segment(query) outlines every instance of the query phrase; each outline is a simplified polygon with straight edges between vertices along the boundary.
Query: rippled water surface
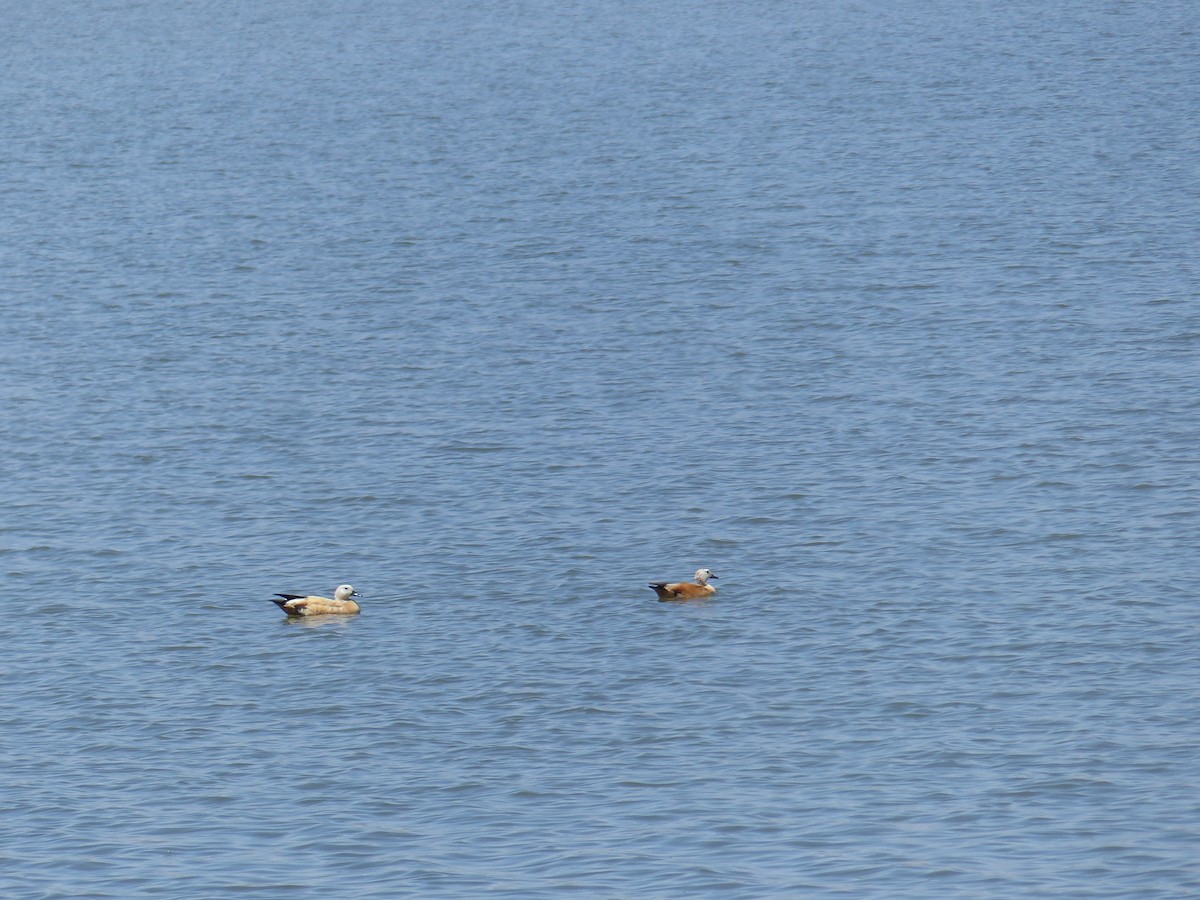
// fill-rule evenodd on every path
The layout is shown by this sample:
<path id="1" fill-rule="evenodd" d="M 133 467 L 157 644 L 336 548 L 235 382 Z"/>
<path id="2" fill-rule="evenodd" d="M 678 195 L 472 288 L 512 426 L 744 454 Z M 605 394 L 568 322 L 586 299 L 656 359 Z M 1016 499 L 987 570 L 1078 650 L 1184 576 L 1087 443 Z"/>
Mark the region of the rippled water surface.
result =
<path id="1" fill-rule="evenodd" d="M 0 57 L 0 322 L 3 616 L 0 620 L 0 892 L 6 897 L 1179 897 L 1200 895 L 1197 549 L 1200 302 L 1196 291 L 1198 17 L 1192 2 L 648 2 L 60 2 L 4 4 L 5 52 Z M 361 617 L 290 622 L 268 601 L 274 592 L 328 592 L 345 581 L 365 595 Z M 720 575 L 716 597 L 693 604 L 657 603 L 648 581 L 685 578 L 703 564 Z"/>

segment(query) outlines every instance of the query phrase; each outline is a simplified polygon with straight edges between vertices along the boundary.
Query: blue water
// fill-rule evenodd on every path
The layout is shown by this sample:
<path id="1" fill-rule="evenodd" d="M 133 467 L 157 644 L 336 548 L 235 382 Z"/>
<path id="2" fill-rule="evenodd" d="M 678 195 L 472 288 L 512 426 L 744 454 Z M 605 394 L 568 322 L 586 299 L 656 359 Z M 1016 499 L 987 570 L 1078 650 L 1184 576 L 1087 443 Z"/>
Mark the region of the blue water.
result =
<path id="1" fill-rule="evenodd" d="M 1200 895 L 1200 743 L 1197 577 L 1200 316 L 1194 227 L 1200 219 L 1197 10 L 1191 0 L 980 3 L 610 2 L 81 2 L 2 3 L 5 53 L 0 54 L 0 450 L 4 616 L 0 618 L 0 893 L 5 897 L 1183 897 Z M 359 618 L 288 622 L 268 600 L 274 592 L 328 592 L 348 581 L 365 596 Z M 712 600 L 659 604 L 646 583 L 686 578 L 702 564 L 721 576 Z"/>

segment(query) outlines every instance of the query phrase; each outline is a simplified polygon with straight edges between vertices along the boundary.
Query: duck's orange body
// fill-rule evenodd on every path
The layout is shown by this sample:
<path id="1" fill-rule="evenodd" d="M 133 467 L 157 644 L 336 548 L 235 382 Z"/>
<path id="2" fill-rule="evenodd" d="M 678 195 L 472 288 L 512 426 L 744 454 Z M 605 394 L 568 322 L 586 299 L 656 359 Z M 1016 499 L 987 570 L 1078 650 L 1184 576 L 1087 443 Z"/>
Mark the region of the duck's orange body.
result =
<path id="1" fill-rule="evenodd" d="M 349 585 L 341 585 L 334 591 L 334 599 L 313 595 L 276 594 L 277 599 L 271 600 L 289 616 L 336 615 L 353 615 L 360 612 L 360 606 L 352 597 L 361 596 Z"/>
<path id="2" fill-rule="evenodd" d="M 717 588 L 707 583 L 711 579 L 718 579 L 708 568 L 702 568 L 696 571 L 695 582 L 682 582 L 672 583 L 660 582 L 652 583 L 648 586 L 655 591 L 660 601 L 697 599 L 715 594 Z"/>

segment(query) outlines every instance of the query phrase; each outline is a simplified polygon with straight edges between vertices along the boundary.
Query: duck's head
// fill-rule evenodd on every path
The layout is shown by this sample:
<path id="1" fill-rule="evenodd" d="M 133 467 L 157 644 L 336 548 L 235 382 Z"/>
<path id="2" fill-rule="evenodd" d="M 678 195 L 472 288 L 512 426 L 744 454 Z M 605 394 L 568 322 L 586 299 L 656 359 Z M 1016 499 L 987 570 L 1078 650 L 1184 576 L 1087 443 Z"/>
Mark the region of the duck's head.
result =
<path id="1" fill-rule="evenodd" d="M 337 587 L 334 593 L 334 599 L 341 601 L 345 601 L 353 597 L 360 597 L 361 595 L 348 584 L 344 584 Z"/>
<path id="2" fill-rule="evenodd" d="M 696 571 L 695 576 L 696 582 L 702 585 L 707 583 L 711 579 L 719 579 L 709 568 L 701 568 Z"/>

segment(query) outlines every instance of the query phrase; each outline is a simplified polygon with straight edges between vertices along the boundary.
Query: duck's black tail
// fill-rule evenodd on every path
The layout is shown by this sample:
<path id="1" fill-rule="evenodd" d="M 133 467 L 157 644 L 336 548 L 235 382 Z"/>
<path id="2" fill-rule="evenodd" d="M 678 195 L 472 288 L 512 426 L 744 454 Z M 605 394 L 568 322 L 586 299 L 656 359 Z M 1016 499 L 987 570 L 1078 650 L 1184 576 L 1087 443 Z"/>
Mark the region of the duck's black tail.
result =
<path id="1" fill-rule="evenodd" d="M 277 594 L 270 600 L 282 609 L 286 609 L 286 604 L 292 600 L 301 598 L 303 595 Z M 276 598 L 283 598 L 281 599 L 274 599 Z"/>

